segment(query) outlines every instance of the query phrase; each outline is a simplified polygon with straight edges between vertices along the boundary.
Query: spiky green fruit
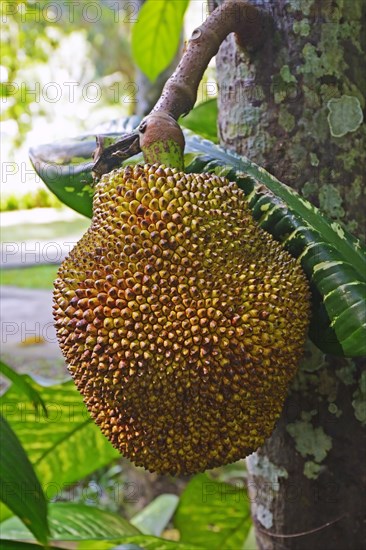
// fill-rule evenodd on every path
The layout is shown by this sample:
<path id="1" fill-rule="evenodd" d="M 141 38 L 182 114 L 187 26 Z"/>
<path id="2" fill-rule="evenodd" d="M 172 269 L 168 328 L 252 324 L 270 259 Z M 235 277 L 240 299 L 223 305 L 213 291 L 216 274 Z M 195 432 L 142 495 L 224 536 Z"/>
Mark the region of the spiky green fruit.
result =
<path id="1" fill-rule="evenodd" d="M 281 410 L 303 349 L 309 319 L 309 292 L 307 280 L 298 262 L 253 220 L 243 193 L 236 184 L 211 174 L 187 174 L 157 165 L 139 165 L 115 171 L 103 177 L 96 187 L 92 225 L 60 267 L 54 293 L 54 313 L 59 342 L 73 377 L 94 419 L 116 448 L 138 465 L 160 473 L 183 474 L 196 472 L 235 461 L 255 451 L 271 433 Z"/>

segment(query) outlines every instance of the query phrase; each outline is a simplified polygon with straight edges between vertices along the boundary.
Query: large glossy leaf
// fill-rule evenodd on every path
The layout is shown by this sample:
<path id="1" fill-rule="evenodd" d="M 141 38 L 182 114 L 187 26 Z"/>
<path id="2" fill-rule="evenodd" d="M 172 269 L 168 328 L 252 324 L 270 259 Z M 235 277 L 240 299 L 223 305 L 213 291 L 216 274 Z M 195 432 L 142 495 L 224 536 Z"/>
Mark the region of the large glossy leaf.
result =
<path id="1" fill-rule="evenodd" d="M 119 515 L 90 506 L 67 502 L 69 503 L 55 503 L 49 505 L 49 517 L 50 539 L 54 541 L 102 540 L 117 540 L 124 536 L 139 535 L 140 531 Z M 24 540 L 32 539 L 30 531 L 15 516 L 2 523 L 1 528 L 1 538 Z"/>
<path id="2" fill-rule="evenodd" d="M 40 543 L 46 544 L 48 539 L 47 508 L 47 503 L 41 485 L 27 456 L 18 439 L 8 423 L 2 415 L 0 416 L 0 499 L 8 506 L 11 511 L 19 517 L 19 524 L 28 526 L 29 530 Z"/>
<path id="3" fill-rule="evenodd" d="M 42 407 L 44 413 L 47 414 L 47 410 L 44 402 L 40 395 L 34 388 L 32 384 L 28 380 L 28 375 L 20 374 L 0 360 L 0 374 L 8 378 L 23 393 L 30 399 L 36 409 L 38 406 Z"/>
<path id="4" fill-rule="evenodd" d="M 247 194 L 248 202 L 254 217 L 262 227 L 272 234 L 277 240 L 281 241 L 293 256 L 300 258 L 302 266 L 311 283 L 313 302 L 313 312 L 310 329 L 310 335 L 314 343 L 325 352 L 348 356 L 366 356 L 366 246 L 338 224 L 330 221 L 314 206 L 289 187 L 279 182 L 276 178 L 248 159 L 221 148 L 208 141 L 190 133 L 186 138 L 188 150 L 200 152 L 188 168 L 189 171 L 217 171 L 238 182 Z"/>
<path id="5" fill-rule="evenodd" d="M 46 404 L 47 416 L 41 408 L 36 412 L 31 401 L 17 388 L 13 384 L 0 399 L 0 406 L 11 427 L 16 433 L 30 460 L 33 465 L 47 497 L 51 498 L 60 493 L 66 486 L 75 482 L 88 475 L 95 470 L 109 463 L 119 455 L 91 419 L 81 397 L 72 380 L 62 384 L 46 387 L 35 384 L 35 388 Z"/>
<path id="6" fill-rule="evenodd" d="M 243 485 L 239 487 L 215 481 L 203 473 L 194 477 L 188 484 L 181 496 L 178 508 L 174 518 L 174 523 L 181 533 L 180 541 L 213 549 L 235 550 L 242 548 L 252 524 L 249 501 Z"/>
<path id="7" fill-rule="evenodd" d="M 132 52 L 134 60 L 139 67 L 150 80 L 154 81 L 161 72 L 168 67 L 178 49 L 183 21 L 183 17 L 188 4 L 188 0 L 146 0 L 139 12 L 137 21 L 134 25 L 132 31 Z"/>
<path id="8" fill-rule="evenodd" d="M 49 518 L 51 534 L 50 542 L 67 541 L 73 541 L 73 547 L 82 550 L 106 550 L 112 548 L 124 550 L 181 550 L 194 550 L 200 547 L 168 541 L 154 536 L 143 535 L 127 521 L 115 514 L 92 507 L 70 503 L 59 503 L 49 505 Z M 4 541 L 1 539 L 5 537 L 10 549 L 15 547 L 8 543 L 12 540 L 28 540 L 32 538 L 31 534 L 17 518 L 11 518 L 2 524 L 0 545 L 2 549 Z"/>
<path id="9" fill-rule="evenodd" d="M 314 343 L 325 352 L 353 357 L 366 355 L 366 261 L 365 246 L 337 223 L 329 221 L 321 212 L 293 190 L 280 182 L 265 170 L 246 158 L 224 149 L 186 130 L 186 170 L 190 172 L 214 171 L 238 182 L 247 195 L 248 203 L 260 225 L 285 245 L 291 254 L 300 259 L 303 267 L 311 283 L 313 304 L 313 313 L 310 328 L 310 335 Z M 65 148 L 69 151 L 69 159 L 73 150 L 77 153 L 85 143 L 83 137 L 78 146 L 77 141 L 68 145 L 57 144 L 41 147 L 33 151 L 33 163 L 42 159 L 46 167 L 52 151 L 61 159 Z M 46 170 L 41 169 L 39 173 L 51 190 L 57 188 L 60 196 L 65 196 L 65 178 L 61 177 L 56 181 L 50 183 Z M 91 216 L 92 206 L 92 198 L 89 194 L 85 199 L 84 207 Z M 88 144 L 90 156 L 96 145 L 90 135 Z M 68 193 L 68 204 L 77 209 L 73 202 L 74 194 Z M 67 160 L 65 156 L 63 169 L 67 172 Z M 121 124 L 131 124 L 130 119 L 124 119 Z M 116 133 L 112 135 L 117 139 L 120 134 Z M 119 132 L 115 128 L 111 127 L 112 131 Z"/>
<path id="10" fill-rule="evenodd" d="M 96 148 L 96 132 L 73 138 L 61 140 L 53 144 L 44 144 L 30 148 L 29 156 L 35 170 L 51 191 L 65 204 L 89 218 L 92 214 L 93 181 L 92 174 L 93 161 L 92 156 Z M 133 116 L 117 121 L 112 121 L 108 126 L 108 130 L 100 129 L 100 133 L 107 142 L 120 139 L 122 135 L 130 132 L 139 124 L 140 118 Z"/>
<path id="11" fill-rule="evenodd" d="M 40 550 L 41 547 L 37 544 L 30 543 L 17 541 L 13 540 L 6 540 L 1 539 L 1 550 Z M 67 548 L 57 545 L 57 550 L 70 550 L 69 548 L 65 549 Z M 46 548 L 55 548 L 55 547 L 51 545 Z"/>
<path id="12" fill-rule="evenodd" d="M 140 535 L 136 536 L 125 537 L 117 541 L 100 541 L 96 542 L 90 541 L 81 542 L 77 544 L 77 550 L 106 550 L 110 549 L 117 550 L 203 550 L 203 548 L 209 550 L 209 547 L 205 546 L 205 547 L 167 540 L 160 538 L 147 535 Z"/>
<path id="13" fill-rule="evenodd" d="M 46 183 L 49 189 L 65 204 L 71 207 L 78 212 L 88 217 L 92 215 L 91 206 L 93 191 L 92 186 L 93 180 L 91 171 L 93 164 L 91 156 L 96 146 L 95 139 L 95 135 L 89 136 L 86 135 L 79 138 L 66 140 L 59 142 L 58 147 L 41 145 L 41 150 L 38 146 L 30 148 L 30 158 L 34 168 Z"/>
<path id="14" fill-rule="evenodd" d="M 116 514 L 105 511 L 89 506 L 71 503 L 57 503 L 49 505 L 49 521 L 51 534 L 50 541 L 76 541 L 76 548 L 87 550 L 106 550 L 110 548 L 119 548 L 127 550 L 135 550 L 139 548 L 150 550 L 193 550 L 199 547 L 169 541 L 153 536 L 141 535 L 136 527 Z M 31 534 L 17 518 L 11 518 L 1 524 L 1 538 L 27 540 L 31 539 Z"/>

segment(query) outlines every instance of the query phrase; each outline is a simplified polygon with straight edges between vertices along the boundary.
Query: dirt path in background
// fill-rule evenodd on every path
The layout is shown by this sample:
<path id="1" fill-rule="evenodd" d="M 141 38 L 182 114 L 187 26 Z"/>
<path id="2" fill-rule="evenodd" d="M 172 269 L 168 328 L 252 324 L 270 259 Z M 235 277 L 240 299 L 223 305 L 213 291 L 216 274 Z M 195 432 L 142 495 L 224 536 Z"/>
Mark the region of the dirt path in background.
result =
<path id="1" fill-rule="evenodd" d="M 8 286 L 0 286 L 0 293 L 1 300 L 0 309 L 1 345 L 1 356 L 3 361 L 23 372 L 31 372 L 41 376 L 62 379 L 67 375 L 65 363 L 57 343 L 52 314 L 52 290 L 38 290 L 24 289 Z"/>

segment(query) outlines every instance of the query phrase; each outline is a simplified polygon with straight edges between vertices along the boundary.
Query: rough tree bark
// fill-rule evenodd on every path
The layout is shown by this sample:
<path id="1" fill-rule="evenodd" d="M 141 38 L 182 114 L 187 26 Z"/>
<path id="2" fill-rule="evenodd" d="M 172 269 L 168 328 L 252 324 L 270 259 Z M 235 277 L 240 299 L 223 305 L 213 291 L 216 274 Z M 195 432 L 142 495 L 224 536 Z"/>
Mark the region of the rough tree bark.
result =
<path id="1" fill-rule="evenodd" d="M 217 57 L 219 93 L 219 130 L 222 143 L 257 162 L 320 207 L 327 216 L 342 223 L 355 234 L 363 235 L 366 158 L 366 132 L 362 114 L 366 97 L 366 44 L 364 37 L 366 3 L 362 0 L 254 0 L 253 3 L 273 15 L 274 28 L 262 50 L 250 56 L 238 48 L 233 35 L 228 36 Z M 248 459 L 249 485 L 259 549 L 344 549 L 361 550 L 366 540 L 365 519 L 366 470 L 365 466 L 366 372 L 361 370 L 362 361 L 342 360 L 324 355 L 309 343 L 298 375 L 295 380 L 283 414 L 274 433 L 262 448 Z M 313 533 L 299 534 L 322 527 Z"/>

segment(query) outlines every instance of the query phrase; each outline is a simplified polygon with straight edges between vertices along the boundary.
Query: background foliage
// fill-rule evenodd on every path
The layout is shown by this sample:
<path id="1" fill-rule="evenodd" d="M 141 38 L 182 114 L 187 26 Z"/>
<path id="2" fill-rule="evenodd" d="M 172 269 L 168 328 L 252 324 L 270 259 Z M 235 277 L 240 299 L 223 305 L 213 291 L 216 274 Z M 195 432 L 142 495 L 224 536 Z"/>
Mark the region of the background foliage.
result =
<path id="1" fill-rule="evenodd" d="M 120 460 L 117 453 L 89 417 L 81 398 L 71 381 L 43 384 L 28 375 L 20 375 L 2 362 L 0 372 L 10 380 L 8 388 L 1 398 L 2 443 L 0 453 L 1 513 L 2 548 L 34 548 L 33 544 L 20 544 L 19 540 L 37 540 L 43 544 L 48 540 L 61 549 L 73 540 L 73 548 L 101 549 L 117 547 L 162 549 L 241 548 L 248 550 L 255 547 L 249 509 L 249 500 L 244 486 L 245 470 L 241 463 L 184 480 L 184 489 L 179 496 L 164 492 L 140 511 L 126 509 L 123 517 L 116 497 Z M 147 1 L 138 18 L 133 3 L 117 10 L 116 3 L 106 0 L 100 3 L 101 16 L 95 21 L 78 13 L 72 22 L 65 3 L 28 2 L 42 12 L 38 21 L 24 18 L 25 2 L 16 0 L 6 18 L 2 36 L 3 59 L 1 93 L 5 106 L 3 118 L 13 123 L 13 146 L 17 147 L 23 142 L 35 116 L 44 115 L 42 102 L 36 101 L 24 83 L 37 83 L 37 74 L 46 67 L 51 59 L 61 55 L 63 43 L 77 44 L 77 33 L 88 44 L 88 62 L 86 74 L 76 65 L 74 78 L 85 84 L 94 79 L 102 91 L 104 105 L 118 106 L 118 114 L 122 113 L 123 99 L 136 91 L 133 85 L 135 74 L 129 39 L 132 23 L 132 54 L 139 67 L 153 81 L 170 62 L 177 48 L 187 2 Z M 196 107 L 180 124 L 200 135 L 188 134 L 187 168 L 192 171 L 210 170 L 237 180 L 246 192 L 254 215 L 261 225 L 285 243 L 293 254 L 299 257 L 313 286 L 314 314 L 325 320 L 323 330 L 331 330 L 327 342 L 341 354 L 351 350 L 361 353 L 365 342 L 363 302 L 365 285 L 364 252 L 362 245 L 337 224 L 331 224 L 308 203 L 254 164 L 215 147 L 217 110 L 216 101 L 210 100 Z M 49 187 L 62 202 L 90 217 L 92 200 L 90 147 L 94 148 L 94 131 L 87 136 L 45 149 L 33 148 L 33 160 L 39 161 L 38 169 Z M 108 506 L 98 505 L 102 499 L 87 498 L 77 492 L 86 486 L 90 492 L 92 475 L 98 469 L 97 496 L 110 490 L 113 494 Z M 119 132 L 133 128 L 137 123 L 136 118 L 119 124 Z M 133 492 L 138 485 L 126 485 L 123 477 L 123 491 Z M 50 163 L 59 176 L 50 178 Z M 74 489 L 72 499 L 66 494 L 70 488 Z M 134 109 L 132 102 L 127 104 L 127 112 Z"/>

